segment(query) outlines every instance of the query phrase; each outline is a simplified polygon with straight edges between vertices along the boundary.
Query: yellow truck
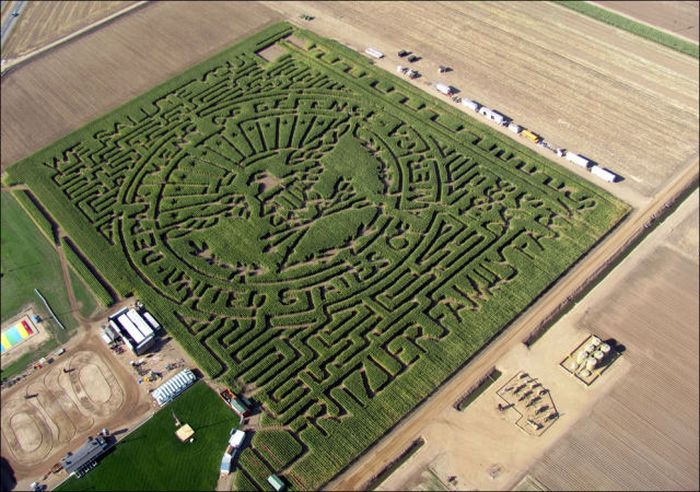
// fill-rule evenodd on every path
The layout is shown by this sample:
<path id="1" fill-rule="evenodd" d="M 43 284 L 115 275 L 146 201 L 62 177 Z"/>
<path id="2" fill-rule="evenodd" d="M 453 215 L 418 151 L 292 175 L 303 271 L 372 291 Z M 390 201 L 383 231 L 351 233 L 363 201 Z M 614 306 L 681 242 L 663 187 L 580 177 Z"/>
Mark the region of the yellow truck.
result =
<path id="1" fill-rule="evenodd" d="M 533 132 L 530 131 L 526 129 L 523 129 L 520 135 L 523 136 L 528 139 L 535 143 L 539 143 L 542 138 L 542 137 Z"/>

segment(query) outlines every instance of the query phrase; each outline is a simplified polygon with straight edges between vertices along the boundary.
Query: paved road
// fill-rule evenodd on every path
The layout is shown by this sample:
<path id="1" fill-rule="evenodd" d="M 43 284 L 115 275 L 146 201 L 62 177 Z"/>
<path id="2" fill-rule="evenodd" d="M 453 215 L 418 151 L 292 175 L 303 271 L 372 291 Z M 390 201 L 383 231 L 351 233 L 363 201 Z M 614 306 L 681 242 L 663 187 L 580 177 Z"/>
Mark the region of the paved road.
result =
<path id="1" fill-rule="evenodd" d="M 0 49 L 4 46 L 7 38 L 11 32 L 17 21 L 20 17 L 21 12 L 25 7 L 27 3 L 23 0 L 19 0 L 11 7 L 11 11 L 8 15 L 5 21 L 0 29 Z M 17 16 L 11 15 L 17 13 Z"/>
<path id="2" fill-rule="evenodd" d="M 658 218 L 667 203 L 672 201 L 698 178 L 698 161 L 696 160 L 673 180 L 646 206 L 633 212 L 609 237 L 587 255 L 577 267 L 565 277 L 535 305 L 521 316 L 487 348 L 463 369 L 457 373 L 440 389 L 420 406 L 393 431 L 377 443 L 354 464 L 324 487 L 325 490 L 360 490 L 390 462 L 402 453 L 436 415 L 452 404 L 472 385 L 489 370 L 513 347 L 521 343 L 542 320 L 546 319 L 571 297 L 591 278 L 595 278 L 610 260 L 618 256 L 644 229 L 645 225 Z"/>

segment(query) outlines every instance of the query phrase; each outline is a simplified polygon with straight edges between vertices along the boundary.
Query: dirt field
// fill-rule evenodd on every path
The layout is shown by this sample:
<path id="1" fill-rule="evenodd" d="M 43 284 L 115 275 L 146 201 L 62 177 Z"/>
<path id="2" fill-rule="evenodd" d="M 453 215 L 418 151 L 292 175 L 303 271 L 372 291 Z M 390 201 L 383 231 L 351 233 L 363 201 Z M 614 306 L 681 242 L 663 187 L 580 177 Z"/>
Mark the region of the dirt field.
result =
<path id="1" fill-rule="evenodd" d="M 427 443 L 418 453 L 380 486 L 377 490 L 409 490 L 426 489 L 430 482 L 436 479 L 448 490 L 508 490 L 528 466 L 532 465 L 537 457 L 565 434 L 577 420 L 585 416 L 593 402 L 602 398 L 626 373 L 627 365 L 623 359 L 618 359 L 599 381 L 587 389 L 556 365 L 568 352 L 589 335 L 581 330 L 569 329 L 548 334 L 529 350 L 522 344 L 515 347 L 495 365 L 503 374 L 484 394 L 462 412 L 448 406 L 420 431 Z M 516 424 L 521 415 L 512 408 L 502 414 L 497 411 L 496 406 L 505 402 L 496 394 L 520 371 L 524 371 L 547 389 L 560 416 L 540 437 L 529 434 Z M 449 476 L 457 476 L 456 483 L 449 484 Z"/>
<path id="2" fill-rule="evenodd" d="M 44 55 L 2 77 L 1 154 L 2 168 L 47 145 L 64 135 L 210 56 L 281 18 L 279 14 L 259 4 L 247 2 L 165 2 L 147 5 L 101 28 Z"/>
<path id="3" fill-rule="evenodd" d="M 697 490 L 699 485 L 698 402 L 698 230 L 698 192 L 666 229 L 665 234 L 649 244 L 630 264 L 620 268 L 615 279 L 601 285 L 595 296 L 578 308 L 580 314 L 569 322 L 585 329 L 593 329 L 621 341 L 628 348 L 624 356 L 632 368 L 623 383 L 616 386 L 607 398 L 595 406 L 589 418 L 582 421 L 532 469 L 531 474 L 549 489 L 634 489 Z"/>
<path id="4" fill-rule="evenodd" d="M 131 1 L 80 1 L 67 0 L 63 1 L 52 1 L 30 2 L 22 12 L 21 17 L 3 49 L 3 58 L 11 58 L 20 56 L 49 43 L 126 7 L 135 2 Z"/>
<path id="5" fill-rule="evenodd" d="M 96 337 L 96 330 L 76 343 L 68 343 L 65 354 L 55 357 L 53 364 L 35 372 L 13 388 L 2 391 L 1 439 L 2 455 L 9 461 L 20 484 L 38 479 L 68 451 L 80 445 L 88 435 L 94 435 L 105 426 L 113 432 L 132 425 L 153 407 L 146 391 L 138 386 L 134 377 L 128 371 L 124 364 L 120 364 L 103 342 Z"/>
<path id="6" fill-rule="evenodd" d="M 443 81 L 461 90 L 460 94 L 501 111 L 555 144 L 583 154 L 627 178 L 617 188 L 628 187 L 648 198 L 698 153 L 698 61 L 550 3 L 492 2 L 374 2 L 371 9 L 363 2 L 263 2 L 301 25 L 359 50 L 372 45 L 388 55 L 377 63 L 394 73 L 399 48 L 411 50 L 424 59 L 412 64 L 425 75 L 417 83 Z M 451 66 L 455 71 L 438 75 L 436 67 L 441 64 Z M 301 12 L 316 16 L 310 23 L 297 19 Z"/>
<path id="7" fill-rule="evenodd" d="M 700 4 L 696 1 L 671 1 L 605 0 L 593 2 L 604 7 L 683 37 L 698 42 L 700 32 L 698 19 Z"/>

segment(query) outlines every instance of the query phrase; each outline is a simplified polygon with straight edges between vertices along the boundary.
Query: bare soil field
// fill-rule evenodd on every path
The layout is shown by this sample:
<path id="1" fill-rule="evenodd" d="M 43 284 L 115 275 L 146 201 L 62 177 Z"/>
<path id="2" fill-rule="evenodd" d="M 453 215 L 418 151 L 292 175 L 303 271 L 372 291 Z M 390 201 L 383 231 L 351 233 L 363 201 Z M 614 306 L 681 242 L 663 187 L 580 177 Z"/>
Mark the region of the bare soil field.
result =
<path id="1" fill-rule="evenodd" d="M 461 90 L 460 95 L 495 108 L 559 146 L 581 153 L 625 177 L 626 181 L 616 186 L 633 188 L 644 197 L 650 197 L 682 167 L 698 154 L 698 61 L 550 3 L 495 2 L 373 2 L 371 9 L 365 2 L 263 2 L 302 26 L 361 51 L 372 45 L 388 55 L 377 64 L 395 73 L 395 65 L 407 63 L 395 55 L 399 49 L 411 50 L 424 59 L 410 65 L 425 75 L 417 83 L 442 81 Z M 297 19 L 301 12 L 316 16 L 310 23 Z M 453 72 L 437 74 L 438 64 L 453 67 Z"/>
<path id="2" fill-rule="evenodd" d="M 32 2 L 28 3 L 3 49 L 3 58 L 10 58 L 18 57 L 52 42 L 68 34 L 122 9 L 135 2 L 133 1 L 97 1 L 93 0 L 83 1 L 68 0 L 62 1 L 52 1 Z"/>
<path id="3" fill-rule="evenodd" d="M 573 316 L 569 323 L 616 339 L 628 348 L 622 356 L 631 366 L 628 375 L 603 400 L 596 404 L 588 418 L 582 419 L 529 473 L 547 488 L 554 490 L 652 490 L 697 490 L 699 485 L 698 360 L 698 281 L 698 195 L 697 190 L 688 204 L 684 204 L 672 218 L 653 234 L 657 237 L 626 264 L 621 265 L 614 278 L 605 281 L 592 296 L 577 307 L 578 317 Z"/>
<path id="4" fill-rule="evenodd" d="M 624 360 L 618 359 L 598 382 L 587 389 L 557 365 L 567 352 L 587 337 L 588 333 L 573 327 L 548 334 L 529 350 L 523 344 L 515 345 L 496 365 L 503 375 L 462 413 L 449 405 L 437 417 L 426 423 L 421 435 L 427 444 L 410 460 L 383 483 L 377 490 L 435 490 L 435 480 L 446 490 L 509 490 L 525 469 L 534 464 L 537 457 L 559 440 L 580 419 L 585 417 L 593 402 L 603 399 L 613 386 L 625 376 L 628 366 Z M 498 395 L 520 371 L 524 371 L 548 390 L 549 407 L 557 409 L 559 416 L 539 437 L 523 430 L 521 413 L 512 407 L 501 414 L 496 407 L 506 402 Z M 449 483 L 450 476 L 456 477 L 456 482 Z"/>
<path id="5" fill-rule="evenodd" d="M 1 98 L 2 107 L 0 136 L 4 142 L 0 151 L 2 169 L 127 101 L 245 37 L 280 19 L 281 15 L 258 3 L 246 2 L 165 2 L 147 5 L 104 27 L 57 48 L 2 77 Z"/>
<path id="6" fill-rule="evenodd" d="M 670 32 L 698 43 L 700 32 L 698 18 L 700 14 L 700 4 L 696 1 L 674 1 L 605 0 L 592 2 L 609 9 Z"/>
<path id="7" fill-rule="evenodd" d="M 20 484 L 40 478 L 68 451 L 77 447 L 90 435 L 96 435 L 104 426 L 114 432 L 143 417 L 151 408 L 147 392 L 138 386 L 135 379 L 122 364 L 118 363 L 104 343 L 96 337 L 96 332 L 77 343 L 67 345 L 65 354 L 55 357 L 54 363 L 41 370 L 36 371 L 25 380 L 2 393 L 2 411 L 1 415 L 2 437 L 1 442 L 2 456 L 9 461 Z"/>

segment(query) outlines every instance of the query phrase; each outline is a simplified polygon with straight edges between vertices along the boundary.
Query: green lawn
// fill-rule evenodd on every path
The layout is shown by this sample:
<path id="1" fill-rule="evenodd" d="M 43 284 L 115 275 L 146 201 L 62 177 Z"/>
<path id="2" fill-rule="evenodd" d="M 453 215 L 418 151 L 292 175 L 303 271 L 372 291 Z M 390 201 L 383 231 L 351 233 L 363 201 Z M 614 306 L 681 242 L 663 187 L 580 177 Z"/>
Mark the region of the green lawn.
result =
<path id="1" fill-rule="evenodd" d="M 155 414 L 148 422 L 119 442 L 114 450 L 101 461 L 95 469 L 81 479 L 71 478 L 55 490 L 64 491 L 113 490 L 214 490 L 219 476 L 219 465 L 227 444 L 230 429 L 239 425 L 239 418 L 221 399 L 215 392 L 202 382 L 198 382 L 174 401 Z M 189 424 L 195 431 L 194 443 L 182 443 L 176 438 L 172 410 L 181 422 Z"/>
<path id="2" fill-rule="evenodd" d="M 26 304 L 34 302 L 41 316 L 47 319 L 43 304 L 35 293 L 33 288 L 38 288 L 45 297 L 67 330 L 61 330 L 53 321 L 45 321 L 40 325 L 40 329 L 48 329 L 53 334 L 53 338 L 44 343 L 31 353 L 26 354 L 2 371 L 2 379 L 7 378 L 20 372 L 30 363 L 44 356 L 59 345 L 66 342 L 73 334 L 77 324 L 70 312 L 70 305 L 65 291 L 59 259 L 54 249 L 10 193 L 1 192 L 0 263 L 2 274 L 0 282 L 0 311 L 3 322 L 13 316 Z M 73 275 L 76 294 L 85 304 L 85 310 L 94 310 L 95 301 L 82 282 L 76 282 L 77 278 Z"/>
<path id="3" fill-rule="evenodd" d="M 98 307 L 100 307 L 84 280 L 78 276 L 71 267 L 69 275 L 71 279 L 71 284 L 77 300 L 80 305 L 80 313 L 85 317 L 89 317 L 94 314 Z"/>
<path id="4" fill-rule="evenodd" d="M 56 315 L 67 328 L 75 328 L 76 322 L 70 314 L 70 304 L 65 290 L 59 258 L 54 249 L 10 193 L 2 192 L 1 196 L 0 261 L 2 273 L 0 295 L 0 315 L 3 321 L 15 315 L 26 303 L 35 302 L 38 308 L 43 308 L 41 301 L 35 293 L 33 288 L 37 288 L 48 301 Z"/>

